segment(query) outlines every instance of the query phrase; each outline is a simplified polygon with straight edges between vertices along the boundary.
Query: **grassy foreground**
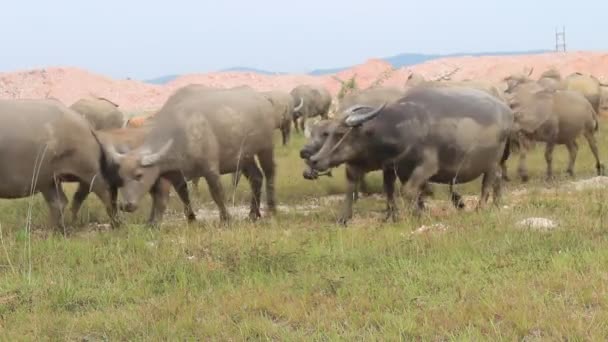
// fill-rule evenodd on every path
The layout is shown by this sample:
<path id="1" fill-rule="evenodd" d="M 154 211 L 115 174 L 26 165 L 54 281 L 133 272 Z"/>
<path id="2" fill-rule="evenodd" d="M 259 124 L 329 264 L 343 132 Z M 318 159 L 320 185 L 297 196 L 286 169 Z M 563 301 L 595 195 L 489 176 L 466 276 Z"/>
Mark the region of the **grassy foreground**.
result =
<path id="1" fill-rule="evenodd" d="M 523 186 L 517 179 L 507 185 L 503 208 L 458 212 L 447 204 L 447 187 L 438 185 L 430 211 L 421 218 L 412 218 L 402 211 L 399 223 L 382 223 L 383 198 L 375 196 L 361 199 L 355 206 L 355 218 L 346 229 L 334 224 L 342 197 L 328 196 L 343 193 L 343 169 L 334 171 L 334 177 L 312 182 L 303 179 L 298 151 L 305 139 L 298 135 L 287 148 L 277 147 L 278 170 L 277 193 L 281 208 L 280 215 L 251 224 L 238 216 L 228 228 L 216 225 L 217 215 L 202 181 L 197 206 L 212 210 L 212 217 L 187 226 L 175 195 L 166 222 L 159 231 L 143 227 L 148 210 L 148 202 L 134 215 L 125 216 L 127 224 L 115 232 L 96 224 L 85 224 L 66 238 L 46 228 L 47 210 L 40 196 L 20 201 L 0 201 L 0 335 L 2 340 L 179 340 L 190 339 L 221 340 L 548 340 L 608 340 L 608 229 L 606 225 L 606 194 L 603 188 L 577 191 L 565 187 L 566 148 L 557 147 L 553 163 L 561 178 L 554 185 L 542 182 L 545 167 L 540 144 L 530 160 L 532 183 Z M 576 178 L 594 177 L 594 165 L 587 144 L 581 139 Z M 556 229 L 545 231 L 518 228 L 517 221 L 530 217 L 547 217 L 559 223 Z M 99 202 L 91 196 L 82 212 L 83 222 L 108 222 Z M 248 183 L 243 181 L 233 196 L 237 206 L 248 204 Z M 608 129 L 603 129 L 599 136 L 601 156 L 608 162 Z M 463 194 L 478 195 L 480 181 L 457 187 Z M 440 223 L 445 227 L 418 234 L 412 233 L 419 227 Z M 377 191 L 381 190 L 379 174 L 372 174 L 369 180 Z M 518 155 L 514 155 L 509 165 L 513 179 Z"/>

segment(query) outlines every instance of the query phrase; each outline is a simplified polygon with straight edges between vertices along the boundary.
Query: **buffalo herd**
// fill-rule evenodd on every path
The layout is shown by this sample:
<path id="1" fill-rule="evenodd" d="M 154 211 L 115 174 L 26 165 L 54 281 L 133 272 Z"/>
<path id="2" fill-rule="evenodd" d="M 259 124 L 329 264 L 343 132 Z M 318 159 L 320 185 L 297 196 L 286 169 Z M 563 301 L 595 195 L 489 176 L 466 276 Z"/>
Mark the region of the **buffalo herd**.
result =
<path id="1" fill-rule="evenodd" d="M 232 174 L 234 184 L 243 174 L 249 182 L 252 192 L 249 217 L 253 220 L 261 217 L 260 202 L 264 188 L 268 214 L 276 212 L 274 130 L 280 130 L 283 145 L 289 144 L 292 125 L 297 134 L 305 133 L 308 142 L 300 150 L 304 178 L 314 180 L 341 165 L 345 167 L 347 186 L 343 209 L 338 220 L 344 224 L 352 217 L 352 206 L 360 191 L 368 192 L 364 174 L 375 171 L 381 171 L 386 199 L 386 219 L 396 220 L 395 181 L 400 180 L 401 192 L 413 214 L 419 213 L 434 184 L 448 184 L 453 205 L 458 208 L 465 207 L 462 199 L 453 186 L 482 178 L 478 208 L 484 208 L 492 194 L 494 205 L 500 204 L 502 182 L 509 180 L 506 163 L 515 145 L 519 153 L 518 175 L 523 182 L 528 180 L 526 157 L 534 142 L 545 142 L 546 178 L 553 178 L 552 154 L 556 145 L 565 145 L 569 154 L 567 173 L 572 176 L 578 149 L 577 138 L 583 136 L 595 158 L 597 174 L 604 174 L 596 140 L 599 124 L 601 84 L 594 76 L 575 73 L 564 78 L 554 69 L 545 72 L 536 80 L 531 78 L 532 72 L 510 75 L 497 84 L 473 80 L 426 80 L 415 73 L 402 88 L 377 85 L 363 90 L 353 90 L 335 101 L 335 115 L 329 115 L 333 99 L 326 88 L 315 85 L 299 85 L 289 93 L 280 91 L 261 92 L 250 87 L 216 88 L 192 84 L 176 90 L 155 114 L 138 125 L 132 125 L 114 103 L 104 98 L 81 99 L 69 107 L 54 99 L 0 100 L 0 199 L 26 198 L 41 192 L 47 204 L 54 227 L 66 227 L 64 213 L 68 201 L 61 184 L 69 182 L 77 183 L 70 212 L 74 221 L 89 192 L 93 192 L 103 203 L 113 226 L 119 226 L 118 211 L 133 212 L 147 193 L 153 200 L 148 223 L 160 225 L 168 202 L 170 189 L 174 189 L 183 204 L 185 216 L 190 221 L 196 220 L 187 183 L 196 184 L 203 177 L 218 208 L 220 221 L 229 222 L 230 216 L 220 175 Z"/>

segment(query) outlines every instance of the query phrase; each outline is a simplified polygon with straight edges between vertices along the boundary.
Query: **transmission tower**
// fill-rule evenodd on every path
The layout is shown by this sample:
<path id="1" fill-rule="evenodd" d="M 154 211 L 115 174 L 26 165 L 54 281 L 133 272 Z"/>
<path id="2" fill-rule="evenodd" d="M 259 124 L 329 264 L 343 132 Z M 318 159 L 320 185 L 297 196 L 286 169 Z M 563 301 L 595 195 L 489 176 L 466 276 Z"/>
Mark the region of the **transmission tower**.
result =
<path id="1" fill-rule="evenodd" d="M 563 51 L 561 52 L 566 52 L 566 43 L 565 26 L 563 26 L 561 31 L 557 28 L 556 27 L 555 36 L 556 41 L 555 46 L 556 52 Z"/>

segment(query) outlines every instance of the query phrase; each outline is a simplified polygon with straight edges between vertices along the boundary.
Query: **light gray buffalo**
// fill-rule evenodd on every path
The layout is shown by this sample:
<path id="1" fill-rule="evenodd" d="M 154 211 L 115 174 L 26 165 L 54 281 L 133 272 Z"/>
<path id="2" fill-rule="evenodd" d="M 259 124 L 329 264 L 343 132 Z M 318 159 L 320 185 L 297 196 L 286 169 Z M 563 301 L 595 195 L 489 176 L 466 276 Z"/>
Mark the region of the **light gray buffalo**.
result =
<path id="1" fill-rule="evenodd" d="M 595 77 L 591 75 L 587 75 L 580 73 L 576 72 L 567 76 L 564 80 L 564 87 L 568 90 L 577 91 L 583 95 L 591 104 L 596 113 L 599 113 L 600 109 L 601 97 L 601 82 Z"/>
<path id="2" fill-rule="evenodd" d="M 270 212 L 274 212 L 275 208 L 274 183 L 275 171 L 273 136 L 274 122 L 270 113 L 273 109 L 269 101 L 260 94 L 247 88 L 236 89 L 192 91 L 184 92 L 177 91 L 157 113 L 154 126 L 146 136 L 142 145 L 126 153 L 120 153 L 112 144 L 104 146 L 116 167 L 122 183 L 120 190 L 126 211 L 135 211 L 142 197 L 157 181 L 160 176 L 170 180 L 174 185 L 181 179 L 189 180 L 196 177 L 202 177 L 206 179 L 211 194 L 219 209 L 220 221 L 229 221 L 229 214 L 225 205 L 225 195 L 220 179 L 220 175 L 240 171 L 250 180 L 253 194 L 251 202 L 250 218 L 255 219 L 261 217 L 260 208 L 261 186 L 265 175 L 267 204 Z M 260 170 L 255 161 L 256 155 L 264 174 Z M 177 102 L 175 96 L 181 96 Z"/>
<path id="3" fill-rule="evenodd" d="M 185 183 L 185 179 L 177 177 L 168 179 L 159 177 L 149 191 L 152 201 L 152 206 L 148 221 L 149 225 L 153 226 L 162 221 L 162 216 L 166 208 L 169 196 L 169 191 L 172 184 L 184 206 L 184 211 L 188 221 L 193 221 L 195 217 Z M 112 145 L 118 153 L 126 153 L 137 148 L 142 145 L 146 136 L 154 126 L 153 122 L 149 122 L 137 127 L 129 127 L 96 131 L 94 132 L 102 146 L 108 146 Z M 104 158 L 104 175 L 110 187 L 114 202 L 117 203 L 117 198 L 118 188 L 123 187 L 123 182 L 118 173 L 117 165 L 106 155 Z M 74 195 L 74 206 L 78 207 L 88 196 L 88 191 L 82 183 Z"/>
<path id="4" fill-rule="evenodd" d="M 116 207 L 112 202 L 108 185 L 101 172 L 103 156 L 102 150 L 88 122 L 77 113 L 54 100 L 0 100 L 0 187 L 0 198 L 22 198 L 41 193 L 49 207 L 52 221 L 56 227 L 65 227 L 63 214 L 68 201 L 62 187 L 62 182 L 79 182 L 86 193 L 92 191 L 98 196 L 105 206 L 113 225 L 117 225 L 116 216 Z M 72 206 L 72 214 L 75 219 L 79 206 Z"/>
<path id="5" fill-rule="evenodd" d="M 290 94 L 282 91 L 269 91 L 261 93 L 265 96 L 272 105 L 274 109 L 272 113 L 275 123 L 275 128 L 280 130 L 282 135 L 282 144 L 285 145 L 289 142 L 291 130 L 291 124 L 293 116 L 293 111 L 294 107 L 293 100 Z"/>
<path id="6" fill-rule="evenodd" d="M 305 123 L 308 118 L 319 116 L 323 119 L 327 119 L 332 100 L 331 96 L 327 89 L 321 86 L 313 85 L 299 85 L 293 89 L 290 93 L 292 97 L 294 105 L 293 116 L 292 118 L 296 132 L 304 131 Z M 300 121 L 299 126 L 298 125 L 298 121 Z"/>
<path id="7" fill-rule="evenodd" d="M 339 221 L 344 223 L 352 217 L 352 200 L 355 187 L 362 174 L 374 170 L 382 170 L 387 201 L 387 217 L 395 218 L 397 208 L 394 197 L 394 184 L 397 177 L 402 181 L 404 193 L 416 203 L 416 212 L 424 207 L 421 195 L 427 182 L 453 185 L 472 181 L 483 175 L 479 208 L 487 203 L 491 187 L 494 191 L 494 203 L 499 204 L 501 187 L 500 166 L 508 157 L 508 141 L 513 123 L 513 113 L 506 104 L 486 93 L 475 89 L 451 87 L 443 88 L 414 87 L 408 91 L 404 97 L 394 103 L 377 107 L 355 106 L 346 111 L 319 151 L 309 158 L 309 165 L 319 173 L 346 162 L 349 171 L 347 178 L 349 184 L 343 211 Z"/>
<path id="8" fill-rule="evenodd" d="M 544 87 L 539 83 L 520 76 L 511 76 L 506 78 L 508 86 L 507 93 L 510 105 L 515 114 L 515 126 L 519 136 L 522 141 L 519 161 L 518 174 L 524 183 L 529 179 L 526 162 L 527 154 L 527 141 L 538 141 L 546 143 L 545 158 L 547 165 L 546 176 L 548 180 L 553 177 L 552 158 L 554 147 L 558 145 L 565 145 L 569 153 L 569 163 L 566 171 L 570 176 L 574 176 L 574 166 L 578 150 L 578 145 L 576 140 L 581 134 L 585 137 L 596 160 L 596 170 L 599 175 L 604 174 L 604 167 L 600 160 L 595 135 L 599 128 L 599 121 L 596 112 L 589 101 L 579 91 L 563 90 L 551 90 Z"/>
<path id="9" fill-rule="evenodd" d="M 124 114 L 118 109 L 118 105 L 104 98 L 82 98 L 69 107 L 82 115 L 87 119 L 95 130 L 113 129 L 123 127 L 126 123 Z"/>

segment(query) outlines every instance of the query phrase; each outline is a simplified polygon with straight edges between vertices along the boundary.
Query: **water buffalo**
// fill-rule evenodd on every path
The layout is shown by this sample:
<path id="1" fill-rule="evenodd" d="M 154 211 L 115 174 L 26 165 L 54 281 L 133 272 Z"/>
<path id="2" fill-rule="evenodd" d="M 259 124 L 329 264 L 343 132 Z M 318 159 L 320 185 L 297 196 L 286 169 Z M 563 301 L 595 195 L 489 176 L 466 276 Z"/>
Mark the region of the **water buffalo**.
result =
<path id="1" fill-rule="evenodd" d="M 294 105 L 293 116 L 293 122 L 297 133 L 300 128 L 303 132 L 306 119 L 317 116 L 321 116 L 322 119 L 327 119 L 329 109 L 331 105 L 332 101 L 330 93 L 323 86 L 309 85 L 301 85 L 294 88 L 290 93 L 292 97 Z M 298 121 L 300 118 L 300 127 L 298 127 Z"/>
<path id="2" fill-rule="evenodd" d="M 595 134 L 598 130 L 599 124 L 597 114 L 590 103 L 580 92 L 567 90 L 548 90 L 536 82 L 520 77 L 510 77 L 506 79 L 509 86 L 507 91 L 510 105 L 515 114 L 515 124 L 516 130 L 524 141 L 528 140 L 546 142 L 545 157 L 547 165 L 546 175 L 549 180 L 553 177 L 552 162 L 552 156 L 555 145 L 563 144 L 567 147 L 569 154 L 569 161 L 567 172 L 570 176 L 574 175 L 574 166 L 578 150 L 576 140 L 581 134 L 585 137 L 596 160 L 596 169 L 598 174 L 603 174 L 604 166 L 600 161 Z M 518 173 L 524 183 L 529 179 L 526 162 L 527 152 L 524 143 L 520 153 Z"/>
<path id="3" fill-rule="evenodd" d="M 291 124 L 294 106 L 292 96 L 288 93 L 277 91 L 261 92 L 271 103 L 274 109 L 272 114 L 275 121 L 275 127 L 281 131 L 282 137 L 282 144 L 285 145 L 289 142 L 291 128 Z"/>
<path id="4" fill-rule="evenodd" d="M 185 180 L 177 177 L 170 179 L 159 177 L 148 192 L 152 198 L 152 206 L 148 221 L 148 224 L 153 226 L 160 222 L 168 201 L 170 187 L 172 184 L 184 204 L 184 210 L 188 221 L 192 221 L 196 218 L 192 208 L 188 192 L 186 191 Z M 147 122 L 138 127 L 130 127 L 96 131 L 95 134 L 102 146 L 113 146 L 118 153 L 126 153 L 131 150 L 135 149 L 142 145 L 146 136 L 151 130 L 153 126 L 152 122 Z M 120 187 L 123 186 L 123 182 L 118 173 L 117 165 L 113 163 L 113 160 L 105 156 L 105 160 L 103 172 L 113 195 L 113 201 L 117 202 L 116 196 Z M 86 199 L 88 192 L 82 183 L 74 194 L 73 206 L 77 208 Z"/>
<path id="5" fill-rule="evenodd" d="M 293 102 L 290 94 L 279 91 L 269 91 L 260 93 L 272 104 L 273 110 L 271 113 L 276 129 L 280 130 L 282 137 L 282 144 L 285 146 L 289 141 L 291 129 L 291 123 L 293 108 Z M 232 183 L 234 187 L 238 186 L 240 179 L 240 172 L 235 172 L 232 176 Z M 194 177 L 191 182 L 196 193 L 198 194 L 198 186 L 200 179 L 199 177 Z M 229 89 L 247 89 L 254 90 L 246 86 L 241 87 L 231 88 Z"/>
<path id="6" fill-rule="evenodd" d="M 538 81 L 537 81 L 539 85 L 546 89 L 551 90 L 561 90 L 565 89 L 565 87 L 560 73 L 556 68 L 551 68 L 541 74 Z"/>
<path id="7" fill-rule="evenodd" d="M 338 121 L 326 119 L 328 120 L 322 120 L 310 126 L 308 141 L 304 147 L 300 151 L 300 157 L 307 161 L 320 150 L 332 130 L 338 125 Z M 360 179 L 355 186 L 353 194 L 355 202 L 358 199 L 359 189 L 364 193 L 369 193 L 368 187 L 363 174 Z M 310 180 L 317 180 L 322 174 L 309 167 L 303 172 L 303 178 Z M 352 173 L 348 170 L 349 166 L 347 164 L 347 174 Z M 331 171 L 325 174 L 327 175 L 331 175 Z"/>
<path id="8" fill-rule="evenodd" d="M 394 87 L 388 87 L 380 86 L 361 90 L 357 90 L 346 95 L 339 101 L 338 108 L 338 114 L 355 105 L 377 106 L 386 103 L 391 103 L 401 98 L 404 94 L 404 90 Z M 309 133 L 307 134 L 308 142 L 300 151 L 301 158 L 307 160 L 321 148 L 331 130 L 338 123 L 332 120 L 322 120 L 317 123 L 310 126 Z M 354 199 L 358 200 L 359 189 L 365 194 L 369 194 L 368 186 L 363 175 L 354 192 Z M 312 169 L 308 168 L 304 173 L 304 178 L 313 180 L 318 178 L 319 174 Z"/>
<path id="9" fill-rule="evenodd" d="M 24 198 L 40 192 L 49 206 L 51 219 L 56 227 L 65 227 L 63 216 L 67 200 L 61 186 L 61 182 L 79 182 L 86 191 L 92 191 L 98 196 L 105 206 L 114 226 L 119 223 L 116 219 L 116 208 L 106 181 L 101 172 L 103 159 L 103 152 L 93 133 L 90 125 L 82 116 L 55 100 L 0 100 L 0 180 L 0 198 Z M 75 218 L 80 206 L 72 207 L 72 214 Z"/>
<path id="10" fill-rule="evenodd" d="M 501 179 L 499 163 L 504 162 L 508 156 L 507 142 L 513 125 L 513 113 L 506 104 L 484 92 L 475 89 L 452 87 L 441 88 L 431 87 L 413 87 L 397 102 L 372 108 L 368 106 L 356 106 L 346 111 L 339 123 L 330 133 L 321 149 L 309 159 L 309 165 L 319 173 L 347 162 L 350 171 L 347 177 L 349 184 L 344 209 L 339 221 L 345 223 L 352 215 L 352 195 L 357 181 L 363 173 L 379 169 L 383 171 L 384 187 L 387 197 L 387 217 L 395 217 L 396 207 L 394 196 L 394 182 L 398 176 L 402 182 L 404 193 L 415 201 L 419 210 L 423 207 L 421 194 L 426 182 L 454 185 L 472 181 L 483 174 L 483 178 L 479 208 L 487 203 L 491 186 L 494 190 L 494 203 L 498 204 L 500 200 Z"/>
<path id="11" fill-rule="evenodd" d="M 250 180 L 253 194 L 251 204 L 250 218 L 255 219 L 261 216 L 260 211 L 261 186 L 265 175 L 267 204 L 270 212 L 275 212 L 274 183 L 275 168 L 273 138 L 274 122 L 270 113 L 273 109 L 268 100 L 260 94 L 250 89 L 238 89 L 191 91 L 174 93 L 156 115 L 154 126 L 146 136 L 142 145 L 126 153 L 119 153 L 113 145 L 104 146 L 118 168 L 118 174 L 123 183 L 120 192 L 125 203 L 125 210 L 134 211 L 143 195 L 150 189 L 161 176 L 175 183 L 180 179 L 205 178 L 213 198 L 219 209 L 220 221 L 229 221 L 229 215 L 225 205 L 225 196 L 219 175 L 241 171 Z M 264 176 L 255 161 L 256 155 L 259 160 Z M 180 96 L 179 101 L 173 96 Z"/>
<path id="12" fill-rule="evenodd" d="M 591 104 L 596 113 L 599 113 L 600 109 L 601 93 L 601 84 L 598 79 L 591 75 L 586 75 L 579 73 L 573 73 L 568 76 L 564 79 L 565 89 L 570 90 L 577 91 L 581 93 Z"/>
<path id="13" fill-rule="evenodd" d="M 69 107 L 84 116 L 91 124 L 95 130 L 111 129 L 123 127 L 125 123 L 124 114 L 118 109 L 118 105 L 104 98 L 82 98 Z"/>

